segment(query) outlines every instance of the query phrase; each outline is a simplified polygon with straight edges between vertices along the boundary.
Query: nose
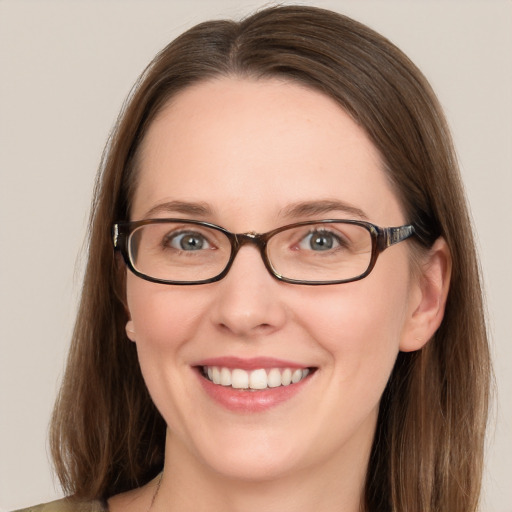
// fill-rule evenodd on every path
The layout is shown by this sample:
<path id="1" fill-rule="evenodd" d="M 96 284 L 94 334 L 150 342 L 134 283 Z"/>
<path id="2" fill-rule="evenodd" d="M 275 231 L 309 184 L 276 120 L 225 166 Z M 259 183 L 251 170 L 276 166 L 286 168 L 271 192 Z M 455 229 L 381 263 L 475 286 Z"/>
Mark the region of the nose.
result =
<path id="1" fill-rule="evenodd" d="M 216 283 L 217 291 L 215 303 L 212 309 L 212 320 L 218 329 L 240 337 L 248 338 L 260 335 L 267 335 L 277 331 L 282 328 L 286 321 L 287 314 L 285 305 L 282 299 L 282 289 L 289 285 L 279 282 L 271 276 L 265 267 L 258 249 L 250 244 L 240 249 L 226 277 L 220 281 Z"/>

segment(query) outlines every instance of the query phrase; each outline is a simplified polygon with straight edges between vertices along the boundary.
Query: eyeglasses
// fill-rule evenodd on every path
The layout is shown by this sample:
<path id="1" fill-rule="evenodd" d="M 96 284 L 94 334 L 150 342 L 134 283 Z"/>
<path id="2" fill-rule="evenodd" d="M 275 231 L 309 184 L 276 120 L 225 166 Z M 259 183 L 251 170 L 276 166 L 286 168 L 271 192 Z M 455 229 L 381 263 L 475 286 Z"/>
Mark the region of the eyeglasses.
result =
<path id="1" fill-rule="evenodd" d="M 226 276 L 240 248 L 247 244 L 256 244 L 267 270 L 277 279 L 291 284 L 312 285 L 340 284 L 362 279 L 372 271 L 378 256 L 383 250 L 412 236 L 415 231 L 412 225 L 383 228 L 367 222 L 356 220 L 337 220 L 331 219 L 300 222 L 284 226 L 263 234 L 249 233 L 234 234 L 219 226 L 202 221 L 179 219 L 150 219 L 131 222 L 121 222 L 114 225 L 112 231 L 114 249 L 120 251 L 128 268 L 136 275 L 151 282 L 178 285 L 191 285 L 211 283 L 220 280 Z"/>

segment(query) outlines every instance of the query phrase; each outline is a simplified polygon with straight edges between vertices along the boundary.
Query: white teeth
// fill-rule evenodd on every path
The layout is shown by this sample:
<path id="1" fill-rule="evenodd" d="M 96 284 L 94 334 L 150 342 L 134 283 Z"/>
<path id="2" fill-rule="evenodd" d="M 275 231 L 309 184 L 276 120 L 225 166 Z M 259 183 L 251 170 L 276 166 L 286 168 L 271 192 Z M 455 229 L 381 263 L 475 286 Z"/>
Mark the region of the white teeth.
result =
<path id="1" fill-rule="evenodd" d="M 294 371 L 292 375 L 292 383 L 296 383 L 300 381 L 302 378 L 302 370 L 298 369 Z"/>
<path id="2" fill-rule="evenodd" d="M 272 388 L 281 386 L 282 384 L 281 372 L 276 368 L 272 368 L 274 369 L 271 369 L 267 377 L 267 381 L 268 387 Z"/>
<path id="3" fill-rule="evenodd" d="M 293 370 L 289 368 L 280 369 L 274 368 L 269 370 L 261 369 L 257 369 L 250 372 L 240 369 L 231 369 L 224 367 L 209 367 L 203 367 L 203 371 L 214 384 L 218 384 L 224 386 L 230 386 L 236 389 L 247 389 L 260 390 L 282 386 L 286 386 L 298 383 L 310 373 L 310 369 L 297 369 Z"/>
<path id="4" fill-rule="evenodd" d="M 263 389 L 267 388 L 267 375 L 265 369 L 257 369 L 259 370 L 252 371 L 249 378 L 249 387 L 252 389 Z"/>
<path id="5" fill-rule="evenodd" d="M 239 369 L 234 369 L 231 373 L 232 383 L 232 387 L 236 389 L 247 389 L 249 386 L 249 374 L 245 370 Z"/>
<path id="6" fill-rule="evenodd" d="M 222 368 L 220 372 L 220 384 L 224 386 L 231 386 L 232 384 L 231 372 L 226 368 Z"/>
<path id="7" fill-rule="evenodd" d="M 289 369 L 285 369 L 282 374 L 281 378 L 281 382 L 283 386 L 286 386 L 290 384 L 291 383 L 292 375 L 292 371 Z"/>

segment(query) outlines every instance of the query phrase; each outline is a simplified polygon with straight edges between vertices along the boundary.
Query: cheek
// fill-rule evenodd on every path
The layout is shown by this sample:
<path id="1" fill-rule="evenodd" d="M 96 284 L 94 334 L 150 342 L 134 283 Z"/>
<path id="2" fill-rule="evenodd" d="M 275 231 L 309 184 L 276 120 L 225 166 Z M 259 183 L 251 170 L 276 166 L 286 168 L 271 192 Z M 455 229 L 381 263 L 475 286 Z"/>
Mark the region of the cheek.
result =
<path id="1" fill-rule="evenodd" d="M 140 367 L 149 392 L 155 404 L 167 421 L 180 423 L 179 419 L 183 411 L 177 405 L 183 397 L 187 397 L 190 391 L 185 385 L 182 378 L 184 371 L 188 371 L 186 356 L 188 342 L 196 336 L 201 308 L 197 300 L 192 301 L 189 294 L 178 288 L 167 287 L 141 280 L 135 276 L 127 281 L 127 302 L 133 326 L 134 336 Z M 194 402 L 189 398 L 188 403 Z"/>
<path id="2" fill-rule="evenodd" d="M 192 414 L 194 401 L 183 378 L 184 372 L 189 372 L 186 357 L 188 342 L 195 337 L 202 308 L 198 300 L 180 288 L 168 287 L 145 281 L 133 276 L 127 276 L 127 303 L 133 327 L 139 362 L 146 385 L 153 401 L 169 425 L 177 432 L 183 432 L 186 416 Z"/>
<path id="3" fill-rule="evenodd" d="M 377 273 L 374 280 L 371 275 L 364 280 L 339 286 L 319 293 L 308 301 L 308 306 L 297 310 L 297 317 L 303 326 L 327 354 L 331 364 L 335 369 L 338 379 L 344 382 L 358 381 L 360 385 L 365 385 L 365 378 L 367 385 L 373 385 L 372 379 L 377 379 L 384 387 L 399 350 L 400 341 L 406 320 L 407 304 L 407 280 L 393 282 L 379 286 L 375 285 L 379 281 Z"/>
<path id="4" fill-rule="evenodd" d="M 201 309 L 200 305 L 196 302 L 193 307 L 187 299 L 187 294 L 180 289 L 168 287 L 142 280 L 134 276 L 128 276 L 127 283 L 127 304 L 135 333 L 134 337 L 140 351 L 145 347 L 160 350 L 175 350 L 182 341 L 193 336 L 193 331 L 197 326 L 197 318 Z"/>

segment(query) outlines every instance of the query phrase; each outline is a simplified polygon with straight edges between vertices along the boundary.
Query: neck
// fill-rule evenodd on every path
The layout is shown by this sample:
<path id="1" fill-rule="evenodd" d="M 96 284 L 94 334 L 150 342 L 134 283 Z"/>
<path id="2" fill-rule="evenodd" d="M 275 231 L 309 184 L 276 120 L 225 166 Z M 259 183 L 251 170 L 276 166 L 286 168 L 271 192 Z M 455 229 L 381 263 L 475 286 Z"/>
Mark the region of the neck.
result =
<path id="1" fill-rule="evenodd" d="M 200 461 L 184 446 L 168 432 L 166 447 L 166 459 L 161 487 L 151 511 L 156 512 L 172 511 L 189 512 L 205 511 L 212 512 L 294 512 L 298 510 L 314 510 L 318 512 L 359 512 L 370 450 L 370 446 L 359 447 L 358 453 L 343 457 L 337 456 L 319 466 L 311 466 L 300 468 L 290 474 L 273 474 L 270 478 L 244 479 L 220 474 Z"/>

